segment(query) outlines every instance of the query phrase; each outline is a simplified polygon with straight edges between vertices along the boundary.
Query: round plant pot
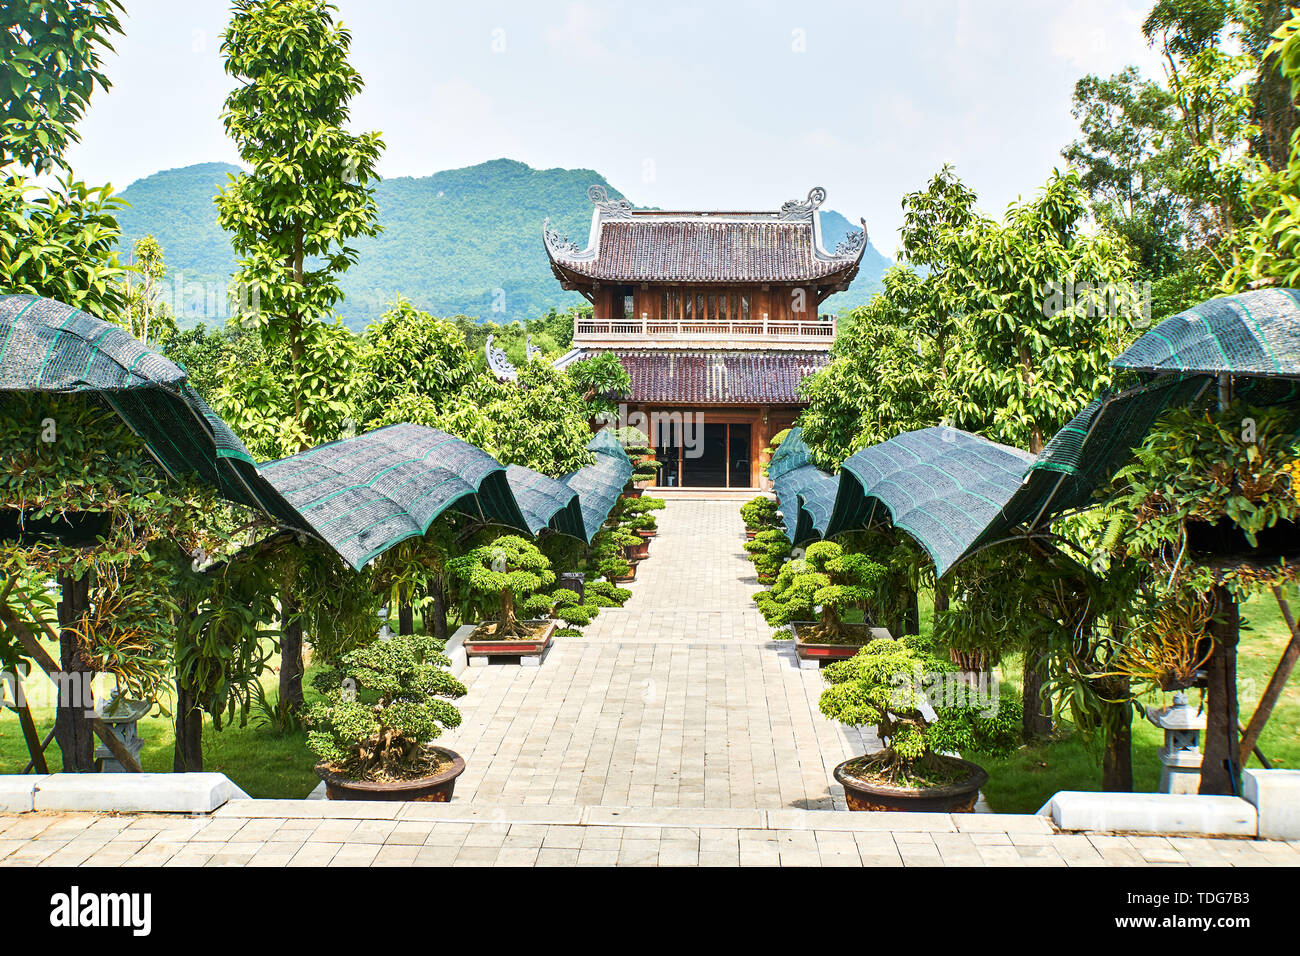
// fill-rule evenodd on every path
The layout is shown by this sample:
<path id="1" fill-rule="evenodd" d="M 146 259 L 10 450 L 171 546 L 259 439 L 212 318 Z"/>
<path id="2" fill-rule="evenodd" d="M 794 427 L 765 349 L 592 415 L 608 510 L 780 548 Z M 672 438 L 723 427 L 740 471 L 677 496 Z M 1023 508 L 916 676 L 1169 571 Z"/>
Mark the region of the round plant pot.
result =
<path id="1" fill-rule="evenodd" d="M 657 536 L 657 529 L 637 529 L 636 533 L 646 539 L 651 539 Z"/>
<path id="2" fill-rule="evenodd" d="M 649 554 L 649 542 L 645 540 L 636 545 L 628 546 L 625 550 L 625 554 L 628 561 L 639 561 L 648 558 Z"/>
<path id="3" fill-rule="evenodd" d="M 452 766 L 440 774 L 403 781 L 383 782 L 355 781 L 342 776 L 330 770 L 323 764 L 316 764 L 316 773 L 325 782 L 328 799 L 337 800 L 402 801 L 419 802 L 448 802 L 452 799 L 456 778 L 465 770 L 465 761 L 460 755 L 446 748 L 431 745 L 431 749 L 453 760 Z"/>
<path id="4" fill-rule="evenodd" d="M 986 771 L 976 764 L 956 757 L 940 756 L 941 760 L 953 765 L 958 765 L 968 772 L 965 778 L 950 786 L 919 789 L 883 786 L 864 781 L 847 773 L 845 768 L 852 760 L 840 764 L 834 768 L 834 777 L 844 787 L 848 806 L 851 811 L 965 812 L 973 811 L 980 790 L 988 778 Z"/>
<path id="5" fill-rule="evenodd" d="M 631 498 L 638 498 L 642 497 L 644 491 L 645 490 L 639 487 L 634 486 L 624 489 L 622 497 Z"/>
<path id="6" fill-rule="evenodd" d="M 631 564 L 629 572 L 626 575 L 613 578 L 614 583 L 623 583 L 635 581 L 637 564 Z"/>

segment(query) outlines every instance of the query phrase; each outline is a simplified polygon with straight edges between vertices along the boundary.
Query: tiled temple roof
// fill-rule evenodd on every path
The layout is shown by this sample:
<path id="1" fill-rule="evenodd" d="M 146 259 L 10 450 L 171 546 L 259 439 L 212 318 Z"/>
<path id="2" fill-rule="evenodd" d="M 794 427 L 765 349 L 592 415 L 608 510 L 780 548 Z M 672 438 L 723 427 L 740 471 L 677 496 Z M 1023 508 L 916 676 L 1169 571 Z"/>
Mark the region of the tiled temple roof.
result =
<path id="1" fill-rule="evenodd" d="M 569 286 L 580 280 L 608 282 L 687 282 L 726 283 L 809 282 L 846 287 L 855 275 L 866 244 L 865 228 L 850 235 L 831 253 L 822 248 L 818 210 L 826 191 L 816 187 L 803 202 L 788 202 L 777 212 L 670 212 L 632 209 L 627 200 L 609 201 L 603 188 L 595 185 L 588 193 L 595 205 L 589 242 L 585 250 L 549 228 L 549 219 L 544 227 L 545 243 L 555 275 Z"/>
<path id="2" fill-rule="evenodd" d="M 629 401 L 641 403 L 727 404 L 784 404 L 801 403 L 796 389 L 801 380 L 829 364 L 829 353 L 819 351 L 731 350 L 692 350 L 614 350 L 633 382 Z"/>

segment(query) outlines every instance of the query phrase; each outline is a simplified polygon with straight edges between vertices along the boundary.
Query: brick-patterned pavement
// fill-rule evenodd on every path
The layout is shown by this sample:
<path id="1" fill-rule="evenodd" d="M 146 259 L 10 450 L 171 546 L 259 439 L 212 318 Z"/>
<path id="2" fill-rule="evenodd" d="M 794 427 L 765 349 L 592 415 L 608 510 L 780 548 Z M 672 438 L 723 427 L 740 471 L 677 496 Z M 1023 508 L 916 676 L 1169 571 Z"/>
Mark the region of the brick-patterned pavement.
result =
<path id="1" fill-rule="evenodd" d="M 789 644 L 774 641 L 750 599 L 757 586 L 742 548 L 743 532 L 735 501 L 672 501 L 660 517 L 660 533 L 623 609 L 606 609 L 580 638 L 560 638 L 540 668 L 500 665 L 466 670 L 465 723 L 444 740 L 468 760 L 452 803 L 443 805 L 238 800 L 207 817 L 38 813 L 0 816 L 0 860 L 5 865 L 871 865 L 1300 865 L 1300 843 L 1191 838 L 1088 836 L 1056 833 L 1044 818 L 1020 815 L 848 813 L 830 771 L 837 762 L 874 746 L 874 738 L 823 719 L 815 705 L 823 684 L 817 672 L 799 670 Z"/>

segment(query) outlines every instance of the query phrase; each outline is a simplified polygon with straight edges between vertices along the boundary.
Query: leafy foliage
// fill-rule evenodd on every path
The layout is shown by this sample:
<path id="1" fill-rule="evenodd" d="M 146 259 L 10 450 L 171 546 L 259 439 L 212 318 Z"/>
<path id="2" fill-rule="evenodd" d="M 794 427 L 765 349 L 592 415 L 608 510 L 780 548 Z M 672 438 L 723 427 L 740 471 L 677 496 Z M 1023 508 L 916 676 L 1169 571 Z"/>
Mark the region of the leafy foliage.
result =
<path id="1" fill-rule="evenodd" d="M 466 611 L 465 620 L 476 614 L 494 620 L 493 637 L 503 639 L 528 633 L 520 621 L 545 616 L 552 608 L 552 599 L 548 593 L 555 583 L 555 576 L 545 555 L 531 542 L 517 535 L 502 535 L 488 543 L 450 559 L 446 567 L 447 576 Z"/>
<path id="2" fill-rule="evenodd" d="M 450 701 L 467 693 L 464 685 L 446 670 L 450 662 L 443 652 L 444 643 L 422 634 L 379 639 L 346 654 L 337 667 L 316 673 L 313 684 L 325 697 L 309 709 L 308 747 L 331 769 L 352 779 L 372 781 L 409 779 L 436 770 L 436 760 L 425 745 L 462 721 L 460 713 Z"/>
<path id="3" fill-rule="evenodd" d="M 1007 753 L 1018 745 L 1019 707 L 1013 699 L 999 697 L 993 710 L 974 693 L 943 694 L 936 700 L 931 693 L 937 678 L 952 674 L 954 668 L 914 641 L 881 638 L 864 646 L 854 657 L 832 664 L 821 671 L 829 686 L 820 696 L 819 709 L 828 718 L 853 726 L 872 725 L 886 748 L 859 763 L 898 782 L 911 782 L 919 775 L 924 784 L 925 758 L 935 753 L 956 749 L 993 754 Z"/>
<path id="4" fill-rule="evenodd" d="M 801 634 L 807 641 L 832 643 L 857 642 L 845 626 L 845 615 L 853 609 L 862 612 L 866 624 L 874 623 L 874 605 L 879 585 L 885 574 L 885 568 L 862 553 L 847 552 L 836 542 L 821 541 L 809 545 L 803 557 L 790 560 L 781 569 L 772 588 L 755 594 L 755 600 L 767 623 L 780 631 L 788 624 L 803 622 L 817 622 Z"/>
<path id="5" fill-rule="evenodd" d="M 242 293 L 237 319 L 258 329 L 270 361 L 252 383 L 240 377 L 228 392 L 230 404 L 241 409 L 240 426 L 261 445 L 295 451 L 338 433 L 330 427 L 346 418 L 349 410 L 339 394 L 351 379 L 351 370 L 336 349 L 354 340 L 344 326 L 326 323 L 341 295 L 337 279 L 357 258 L 349 240 L 378 232 L 372 182 L 382 143 L 377 133 L 353 134 L 346 129 L 350 99 L 362 90 L 362 79 L 347 61 L 350 32 L 333 22 L 333 7 L 319 0 L 235 0 L 230 25 L 222 40 L 227 72 L 241 82 L 226 100 L 222 122 L 252 172 L 235 176 L 217 198 L 218 222 L 229 231 L 241 262 L 234 281 Z"/>

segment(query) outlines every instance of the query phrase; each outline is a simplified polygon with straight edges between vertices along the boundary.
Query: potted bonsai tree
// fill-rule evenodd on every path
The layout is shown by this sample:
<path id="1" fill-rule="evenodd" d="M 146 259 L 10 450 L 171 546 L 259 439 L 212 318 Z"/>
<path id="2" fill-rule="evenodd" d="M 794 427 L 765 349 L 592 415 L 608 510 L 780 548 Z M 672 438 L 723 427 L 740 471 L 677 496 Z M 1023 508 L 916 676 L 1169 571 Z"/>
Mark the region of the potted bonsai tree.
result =
<path id="1" fill-rule="evenodd" d="M 765 495 L 758 495 L 743 504 L 740 509 L 741 517 L 745 524 L 747 540 L 753 540 L 758 532 L 781 528 L 780 520 L 777 515 L 778 509 L 778 504 L 775 498 Z"/>
<path id="2" fill-rule="evenodd" d="M 616 525 L 604 528 L 593 537 L 591 545 L 591 561 L 597 575 L 612 583 L 632 581 L 635 577 L 635 565 L 627 559 L 627 549 L 640 543 L 640 537 L 623 530 Z"/>
<path id="3" fill-rule="evenodd" d="M 555 575 L 546 556 L 531 542 L 517 535 L 503 535 L 446 562 L 446 575 L 457 591 L 462 609 L 462 621 L 467 621 L 452 639 L 461 638 L 470 666 L 480 666 L 493 656 L 519 657 L 522 663 L 539 664 L 557 625 L 547 618 L 555 603 L 549 592 L 555 583 Z"/>
<path id="4" fill-rule="evenodd" d="M 784 632 L 775 636 L 796 638 L 796 653 L 801 660 L 822 662 L 850 657 L 861 647 L 874 639 L 889 636 L 889 631 L 874 626 L 872 611 L 876 590 L 886 574 L 886 568 L 863 553 L 846 552 L 838 543 L 823 541 L 809 545 L 803 558 L 788 562 L 781 569 L 772 588 L 754 596 L 765 621 Z M 862 621 L 849 621 L 850 616 L 861 616 Z"/>
<path id="5" fill-rule="evenodd" d="M 792 554 L 792 546 L 784 531 L 774 528 L 757 532 L 753 539 L 745 543 L 744 548 L 755 567 L 758 583 L 766 585 L 774 584 L 779 571 Z"/>
<path id="6" fill-rule="evenodd" d="M 838 764 L 833 776 L 844 787 L 849 810 L 891 810 L 961 812 L 972 810 L 988 774 L 979 766 L 957 756 L 955 752 L 1008 753 L 1019 745 L 1020 706 L 1017 694 L 980 699 L 981 691 L 960 678 L 950 662 L 932 653 L 913 638 L 898 640 L 890 638 L 873 641 L 848 659 L 831 664 L 822 672 L 829 686 L 822 694 L 818 705 L 825 716 L 852 726 L 873 725 L 885 748 Z"/>
<path id="7" fill-rule="evenodd" d="M 313 684 L 325 697 L 312 704 L 308 712 L 308 746 L 319 759 L 316 771 L 324 781 L 329 799 L 449 801 L 466 762 L 455 752 L 431 743 L 444 729 L 458 727 L 462 717 L 450 700 L 465 695 L 465 686 L 445 669 L 450 662 L 443 652 L 445 643 L 426 635 L 402 635 L 377 640 L 342 656 L 338 665 L 315 674 Z"/>
<path id="8" fill-rule="evenodd" d="M 621 511 L 621 523 L 623 527 L 645 538 L 651 538 L 657 536 L 657 521 L 652 512 L 662 510 L 666 507 L 666 502 L 659 498 L 643 496 L 635 499 L 624 499 Z"/>
<path id="9" fill-rule="evenodd" d="M 623 493 L 630 498 L 637 498 L 642 496 L 644 483 L 654 480 L 663 464 L 656 460 L 655 451 L 651 446 L 645 433 L 634 427 L 623 427 L 615 430 L 614 435 L 620 442 L 633 463 L 634 470 Z"/>

